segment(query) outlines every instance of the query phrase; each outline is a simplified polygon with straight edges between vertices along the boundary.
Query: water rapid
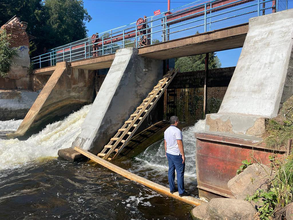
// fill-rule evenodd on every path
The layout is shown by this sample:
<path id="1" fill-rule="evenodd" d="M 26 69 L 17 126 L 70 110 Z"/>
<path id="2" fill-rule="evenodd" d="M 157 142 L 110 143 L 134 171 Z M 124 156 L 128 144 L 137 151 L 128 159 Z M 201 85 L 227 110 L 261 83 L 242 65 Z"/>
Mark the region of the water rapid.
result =
<path id="1" fill-rule="evenodd" d="M 165 177 L 168 170 L 168 164 L 167 160 L 165 156 L 164 142 L 165 141 L 161 140 L 148 147 L 146 150 L 136 157 L 134 165 L 131 169 L 133 172 L 140 173 L 145 173 L 147 179 L 153 176 L 158 176 Z M 186 159 L 185 176 L 185 182 L 189 183 L 196 181 L 196 163 L 195 159 L 196 155 L 196 145 L 195 132 L 198 132 L 204 129 L 205 124 L 205 120 L 200 120 L 193 126 L 186 128 L 184 128 L 182 132 L 183 136 L 183 142 Z"/>
<path id="2" fill-rule="evenodd" d="M 141 185 L 124 178 L 101 166 L 84 163 L 73 163 L 56 159 L 58 150 L 69 147 L 81 131 L 81 126 L 91 106 L 89 105 L 70 115 L 64 120 L 50 124 L 40 132 L 23 141 L 17 139 L 5 140 L 0 138 L 0 213 L 1 219 L 105 219 L 191 219 L 190 212 L 192 206 L 162 195 Z M 122 161 L 127 165 L 126 169 L 159 184 L 168 186 L 167 173 L 168 168 L 162 141 L 152 145 L 144 152 L 133 160 Z M 202 129 L 204 123 L 200 122 L 195 126 L 183 130 L 183 140 L 186 158 L 185 188 L 195 196 L 197 192 L 196 187 L 195 156 L 195 143 L 194 132 Z M 15 131 L 20 124 L 21 120 L 0 122 L 0 134 Z"/>
<path id="3" fill-rule="evenodd" d="M 81 125 L 90 109 L 91 105 L 87 105 L 80 110 L 70 115 L 62 121 L 60 121 L 47 125 L 42 131 L 37 134 L 33 135 L 28 139 L 23 141 L 24 140 L 12 139 L 8 140 L 0 139 L 0 170 L 6 169 L 10 169 L 23 166 L 29 163 L 33 163 L 35 161 L 41 160 L 52 157 L 57 157 L 57 153 L 59 149 L 70 147 L 72 143 L 81 131 Z M 4 121 L 0 122 L 0 132 L 16 131 L 21 122 L 21 120 L 14 121 L 13 119 L 9 121 Z"/>

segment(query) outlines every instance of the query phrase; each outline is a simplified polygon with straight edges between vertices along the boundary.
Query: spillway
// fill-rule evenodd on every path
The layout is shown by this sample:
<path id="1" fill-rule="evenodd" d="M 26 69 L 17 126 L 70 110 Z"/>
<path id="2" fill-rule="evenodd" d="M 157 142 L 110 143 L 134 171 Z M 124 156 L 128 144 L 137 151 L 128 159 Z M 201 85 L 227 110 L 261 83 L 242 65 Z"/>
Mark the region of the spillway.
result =
<path id="1" fill-rule="evenodd" d="M 117 219 L 121 217 L 125 219 L 136 218 L 142 219 L 159 218 L 163 215 L 167 217 L 181 219 L 191 219 L 190 214 L 191 206 L 159 194 L 147 188 L 126 179 L 100 166 L 94 166 L 82 163 L 73 163 L 56 159 L 58 150 L 70 146 L 72 141 L 79 135 L 81 124 L 92 106 L 89 105 L 70 115 L 65 120 L 48 125 L 45 129 L 26 140 L 21 141 L 17 139 L 0 139 L 0 215 L 10 219 L 21 218 L 33 218 L 98 219 Z M 167 163 L 162 146 L 159 141 L 133 160 L 122 161 L 120 165 L 130 171 L 160 184 L 168 187 L 167 174 Z M 186 183 L 186 188 L 196 196 L 195 152 L 194 132 L 195 126 L 183 131 L 183 135 L 187 158 L 187 169 L 185 177 Z M 0 121 L 1 133 L 16 130 L 21 121 Z"/>
<path id="2" fill-rule="evenodd" d="M 24 141 L 17 139 L 9 139 L 11 140 L 0 139 L 0 170 L 13 168 L 22 166 L 26 164 L 35 162 L 36 161 L 52 157 L 57 158 L 57 151 L 64 148 L 69 147 L 74 140 L 81 131 L 81 127 L 80 126 L 83 122 L 91 106 L 92 105 L 87 105 L 80 110 L 70 115 L 62 121 L 60 121 L 47 125 L 45 129 Z M 7 133 L 5 132 L 10 131 L 16 130 L 21 122 L 21 120 L 14 121 L 12 120 L 10 121 L 4 121 L 0 122 L 0 133 Z"/>

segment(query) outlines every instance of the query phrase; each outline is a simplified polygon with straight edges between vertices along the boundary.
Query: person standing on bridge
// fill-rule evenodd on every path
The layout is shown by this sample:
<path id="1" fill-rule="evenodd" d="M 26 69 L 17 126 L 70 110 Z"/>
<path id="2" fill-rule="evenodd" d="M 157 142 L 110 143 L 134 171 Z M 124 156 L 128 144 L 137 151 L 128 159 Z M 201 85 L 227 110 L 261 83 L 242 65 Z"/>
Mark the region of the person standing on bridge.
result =
<path id="1" fill-rule="evenodd" d="M 188 195 L 184 188 L 184 177 L 185 163 L 185 159 L 184 148 L 182 140 L 182 132 L 177 127 L 179 123 L 179 120 L 177 116 L 171 116 L 170 121 L 171 125 L 165 130 L 164 135 L 164 144 L 165 148 L 166 156 L 168 160 L 169 169 L 168 172 L 168 179 L 170 188 L 170 192 L 173 193 L 176 191 L 175 182 L 175 171 L 176 169 L 177 177 L 177 181 L 179 196 L 186 196 Z"/>

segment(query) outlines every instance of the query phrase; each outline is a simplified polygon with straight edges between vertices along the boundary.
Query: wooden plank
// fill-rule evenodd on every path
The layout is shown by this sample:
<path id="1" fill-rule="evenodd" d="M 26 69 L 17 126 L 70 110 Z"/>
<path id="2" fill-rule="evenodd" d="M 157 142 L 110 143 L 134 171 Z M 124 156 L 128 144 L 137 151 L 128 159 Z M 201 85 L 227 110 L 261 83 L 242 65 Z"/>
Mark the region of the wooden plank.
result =
<path id="1" fill-rule="evenodd" d="M 186 196 L 180 197 L 177 191 L 174 194 L 170 193 L 170 192 L 169 188 L 163 186 L 146 179 L 130 172 L 119 167 L 105 160 L 100 158 L 89 152 L 77 147 L 73 149 L 94 161 L 99 164 L 122 176 L 135 182 L 139 183 L 156 191 L 160 193 L 176 199 L 191 205 L 198 206 L 204 203 L 206 203 L 205 202 L 190 196 Z"/>

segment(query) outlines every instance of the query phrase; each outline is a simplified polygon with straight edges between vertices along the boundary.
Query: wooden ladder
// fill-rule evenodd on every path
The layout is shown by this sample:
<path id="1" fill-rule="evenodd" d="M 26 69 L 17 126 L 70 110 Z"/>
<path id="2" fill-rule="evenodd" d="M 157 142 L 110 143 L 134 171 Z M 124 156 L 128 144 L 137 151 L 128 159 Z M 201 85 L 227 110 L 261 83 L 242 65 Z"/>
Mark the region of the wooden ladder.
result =
<path id="1" fill-rule="evenodd" d="M 166 89 L 172 81 L 175 76 L 177 72 L 172 70 L 161 79 L 158 83 L 143 101 L 136 109 L 134 113 L 130 115 L 129 119 L 124 122 L 124 124 L 110 140 L 108 144 L 104 146 L 103 150 L 97 155 L 105 159 L 111 160 L 118 156 L 123 149 L 126 145 L 147 116 L 155 105 Z"/>

